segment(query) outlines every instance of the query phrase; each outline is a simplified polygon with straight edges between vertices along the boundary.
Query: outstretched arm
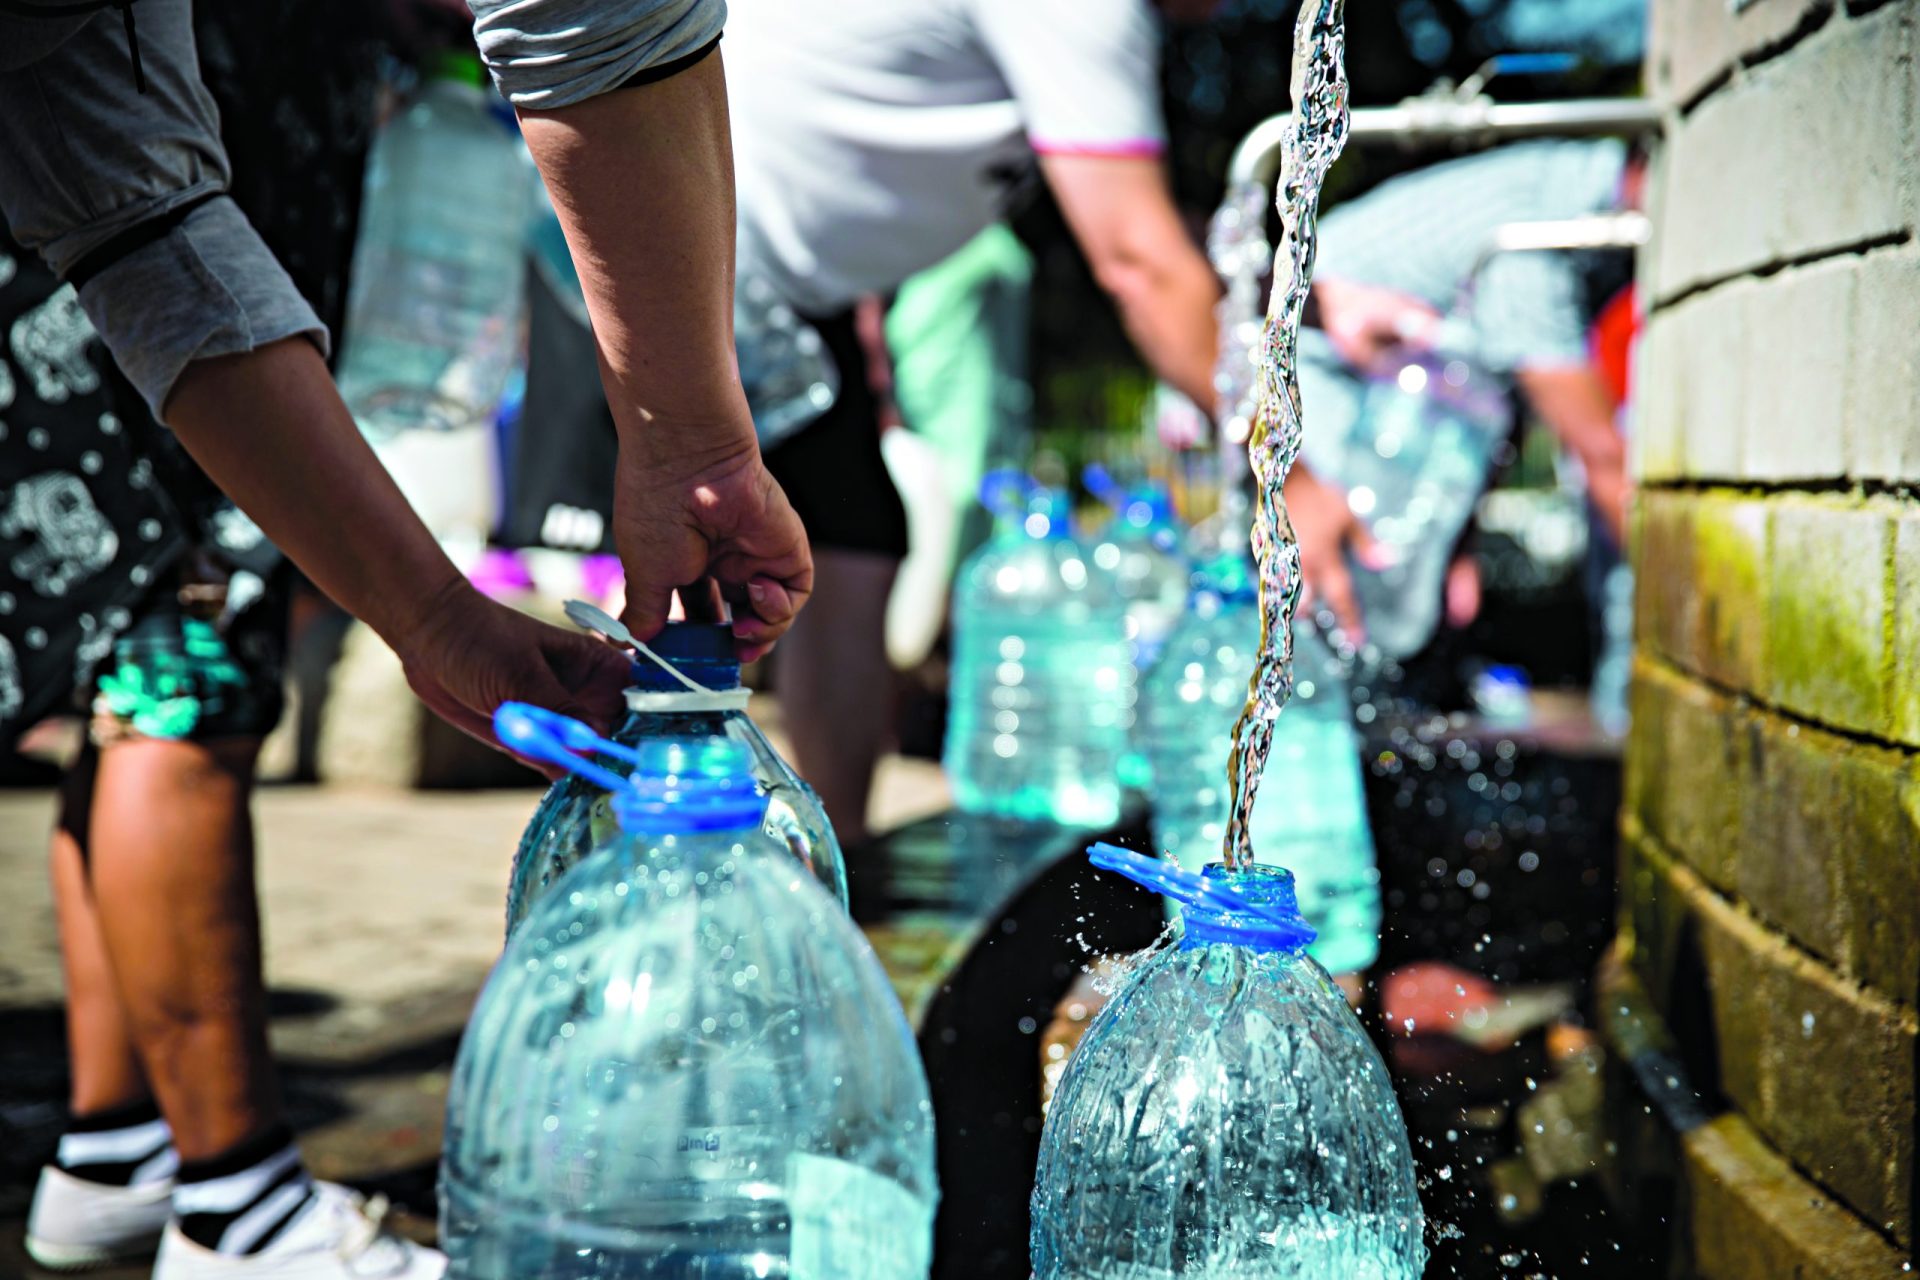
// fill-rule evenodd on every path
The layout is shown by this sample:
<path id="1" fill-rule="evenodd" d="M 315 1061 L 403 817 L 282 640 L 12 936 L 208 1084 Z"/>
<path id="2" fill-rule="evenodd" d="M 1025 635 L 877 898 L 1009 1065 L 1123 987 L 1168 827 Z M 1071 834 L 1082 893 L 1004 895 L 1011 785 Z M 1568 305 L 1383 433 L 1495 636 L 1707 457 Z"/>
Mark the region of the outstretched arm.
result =
<path id="1" fill-rule="evenodd" d="M 612 648 L 534 620 L 482 597 L 450 562 L 356 429 L 315 346 L 303 338 L 289 338 L 246 353 L 194 361 L 181 374 L 165 407 L 166 421 L 202 468 L 322 590 L 373 628 L 401 657 L 410 683 L 432 710 L 482 740 L 492 742 L 491 713 L 505 699 L 531 701 L 605 726 L 627 678 L 627 663 Z"/>
<path id="2" fill-rule="evenodd" d="M 733 354 L 732 297 L 735 212 L 725 80 L 717 41 L 724 8 L 717 0 L 650 0 L 613 9 L 595 0 L 475 0 L 476 38 L 496 81 L 518 109 L 526 141 L 543 174 L 580 275 L 621 448 L 615 496 L 615 539 L 627 576 L 626 624 L 644 640 L 665 624 L 671 592 L 710 576 L 735 607 L 735 633 L 746 656 L 756 656 L 784 632 L 811 588 L 811 559 L 799 520 L 762 464 Z"/>
<path id="3" fill-rule="evenodd" d="M 1041 170 L 1100 286 L 1116 304 L 1131 341 L 1155 373 L 1210 413 L 1214 406 L 1213 375 L 1218 345 L 1214 308 L 1222 292 L 1217 277 L 1180 219 L 1159 157 L 1061 153 L 1041 155 Z"/>

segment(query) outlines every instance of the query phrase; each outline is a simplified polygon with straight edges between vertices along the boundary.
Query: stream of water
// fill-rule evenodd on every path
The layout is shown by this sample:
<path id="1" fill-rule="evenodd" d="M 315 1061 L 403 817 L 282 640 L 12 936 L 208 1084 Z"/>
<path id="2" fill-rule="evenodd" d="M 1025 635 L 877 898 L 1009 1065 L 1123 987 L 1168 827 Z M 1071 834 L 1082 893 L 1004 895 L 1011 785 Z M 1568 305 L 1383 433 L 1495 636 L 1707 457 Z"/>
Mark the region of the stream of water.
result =
<path id="1" fill-rule="evenodd" d="M 1305 0 L 1296 25 L 1291 83 L 1294 110 L 1283 146 L 1278 199 L 1281 233 L 1274 261 L 1274 283 L 1254 374 L 1255 408 L 1248 425 L 1247 452 L 1256 485 L 1250 544 L 1258 571 L 1262 636 L 1247 702 L 1235 727 L 1228 769 L 1231 804 L 1223 854 L 1230 868 L 1254 864 L 1249 822 L 1270 749 L 1274 723 L 1292 690 L 1292 621 L 1301 590 L 1299 548 L 1281 495 L 1285 479 L 1299 451 L 1303 430 L 1297 373 L 1298 331 L 1314 265 L 1318 200 L 1325 175 L 1343 147 L 1349 127 L 1349 93 L 1344 64 L 1344 0 Z M 1227 422 L 1238 406 L 1223 396 Z M 1225 330 L 1222 349 L 1232 349 L 1233 332 Z"/>

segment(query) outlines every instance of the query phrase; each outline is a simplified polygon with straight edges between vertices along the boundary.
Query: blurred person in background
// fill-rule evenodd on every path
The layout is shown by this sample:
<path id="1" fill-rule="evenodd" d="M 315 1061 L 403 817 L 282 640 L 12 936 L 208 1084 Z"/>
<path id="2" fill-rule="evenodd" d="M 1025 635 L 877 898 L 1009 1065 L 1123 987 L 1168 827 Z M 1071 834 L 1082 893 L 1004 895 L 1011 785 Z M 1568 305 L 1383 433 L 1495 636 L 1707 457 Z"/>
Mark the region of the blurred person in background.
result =
<path id="1" fill-rule="evenodd" d="M 1470 356 L 1523 397 L 1581 467 L 1597 524 L 1615 548 L 1623 546 L 1628 480 L 1615 396 L 1589 356 L 1587 333 L 1606 296 L 1593 287 L 1596 254 L 1554 250 L 1492 253 L 1497 230 L 1508 223 L 1571 219 L 1639 207 L 1645 164 L 1620 140 L 1524 142 L 1415 170 L 1331 210 L 1322 218 L 1309 324 L 1301 345 L 1302 395 L 1311 424 L 1305 455 L 1310 464 L 1344 436 L 1360 407 L 1363 373 L 1393 346 L 1432 346 L 1449 313 L 1469 322 Z"/>
<path id="2" fill-rule="evenodd" d="M 885 645 L 885 604 L 907 541 L 907 519 L 882 457 L 878 419 L 851 313 L 862 294 L 890 294 L 907 278 L 955 252 L 1015 203 L 1035 164 L 1139 352 L 1156 373 L 1204 407 L 1212 406 L 1219 283 L 1174 205 L 1165 169 L 1159 78 L 1159 20 L 1202 21 L 1218 6 L 1209 0 L 734 0 L 728 46 L 739 206 L 739 271 L 743 288 L 756 282 L 816 327 L 839 370 L 839 397 L 823 415 L 767 449 L 768 466 L 794 500 L 816 553 L 816 608 L 800 619 L 778 654 L 777 677 L 799 771 L 819 790 L 858 877 L 873 770 L 888 731 L 890 672 Z M 1310 565 L 1313 575 L 1345 576 L 1339 549 L 1354 522 L 1340 500 L 1315 502 L 1313 477 L 1301 468 L 1289 485 L 1289 498 L 1326 516 L 1316 527 L 1333 550 Z"/>
<path id="3" fill-rule="evenodd" d="M 354 1196 L 309 1179 L 283 1118 L 267 1047 L 246 799 L 254 753 L 278 692 L 252 621 L 271 627 L 271 609 L 243 610 L 236 564 L 149 572 L 139 621 L 65 613 L 67 589 L 113 562 L 120 535 L 69 475 L 47 493 L 40 468 L 9 492 L 8 533 L 34 543 L 14 565 L 38 617 L 83 634 L 89 662 L 113 656 L 99 684 L 97 758 L 77 772 L 54 855 L 76 1046 L 74 1122 L 37 1196 L 30 1227 L 42 1260 L 71 1269 L 159 1248 L 158 1277 L 432 1277 L 445 1259 L 392 1237 Z M 0 205 L 14 234 L 67 286 L 39 301 L 21 360 L 43 406 L 59 406 L 91 379 L 82 354 L 89 322 L 146 407 L 257 529 L 396 650 L 421 698 L 453 723 L 481 735 L 501 700 L 526 699 L 604 723 L 627 673 L 615 651 L 489 603 L 458 574 L 378 464 L 341 403 L 325 366 L 330 334 L 229 192 L 233 175 L 199 65 L 188 0 L 147 0 L 134 8 L 13 5 L 0 20 Z M 761 653 L 784 631 L 810 586 L 805 534 L 762 464 L 727 346 L 733 222 L 725 105 L 716 47 L 725 9 L 718 0 L 606 3 L 589 27 L 571 0 L 477 5 L 476 33 L 497 78 L 516 103 L 581 267 L 622 438 L 619 544 L 629 577 L 629 620 L 643 637 L 658 631 L 674 589 L 704 582 L 738 605 L 734 631 L 744 654 Z M 18 681 L 0 683 L 0 703 L 26 697 Z M 240 520 L 216 523 L 253 543 Z M 22 631 L 29 650 L 52 628 Z"/>

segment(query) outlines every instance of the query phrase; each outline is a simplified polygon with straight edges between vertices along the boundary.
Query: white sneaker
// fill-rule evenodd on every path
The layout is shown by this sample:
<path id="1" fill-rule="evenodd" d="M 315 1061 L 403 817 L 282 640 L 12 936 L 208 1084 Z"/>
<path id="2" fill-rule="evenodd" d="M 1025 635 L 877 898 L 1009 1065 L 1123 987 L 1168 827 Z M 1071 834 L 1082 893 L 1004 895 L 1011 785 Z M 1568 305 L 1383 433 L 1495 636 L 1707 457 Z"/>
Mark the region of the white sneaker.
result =
<path id="1" fill-rule="evenodd" d="M 153 1254 L 170 1216 L 171 1177 L 129 1187 L 93 1183 L 50 1165 L 43 1168 L 30 1211 L 25 1238 L 26 1252 L 42 1267 L 56 1271 L 78 1271 Z"/>
<path id="2" fill-rule="evenodd" d="M 176 1223 L 166 1226 L 152 1280 L 438 1280 L 446 1272 L 446 1255 L 401 1239 L 382 1228 L 387 1202 L 383 1196 L 368 1200 L 342 1186 L 315 1181 L 312 1202 L 265 1248 L 250 1255 L 224 1255 L 187 1239 Z"/>

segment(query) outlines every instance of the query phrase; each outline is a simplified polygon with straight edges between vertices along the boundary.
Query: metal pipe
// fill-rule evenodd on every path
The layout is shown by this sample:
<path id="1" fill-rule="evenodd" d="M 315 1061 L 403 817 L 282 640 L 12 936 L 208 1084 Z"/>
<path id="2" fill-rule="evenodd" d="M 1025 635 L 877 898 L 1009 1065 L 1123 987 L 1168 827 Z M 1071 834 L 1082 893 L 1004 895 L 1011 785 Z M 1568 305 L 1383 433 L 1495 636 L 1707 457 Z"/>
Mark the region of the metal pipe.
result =
<path id="1" fill-rule="evenodd" d="M 1657 132 L 1661 125 L 1661 107 L 1653 101 L 1637 98 L 1568 100 L 1536 103 L 1497 103 L 1483 96 L 1465 100 L 1435 95 L 1408 99 L 1397 105 L 1353 109 L 1348 145 L 1396 143 L 1408 149 L 1446 143 L 1469 149 L 1520 138 L 1547 136 L 1628 136 Z M 1229 165 L 1229 185 L 1252 181 L 1271 184 L 1277 176 L 1281 148 L 1291 117 L 1285 112 L 1257 124 L 1236 148 Z"/>

